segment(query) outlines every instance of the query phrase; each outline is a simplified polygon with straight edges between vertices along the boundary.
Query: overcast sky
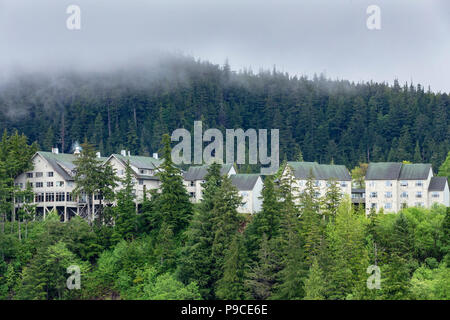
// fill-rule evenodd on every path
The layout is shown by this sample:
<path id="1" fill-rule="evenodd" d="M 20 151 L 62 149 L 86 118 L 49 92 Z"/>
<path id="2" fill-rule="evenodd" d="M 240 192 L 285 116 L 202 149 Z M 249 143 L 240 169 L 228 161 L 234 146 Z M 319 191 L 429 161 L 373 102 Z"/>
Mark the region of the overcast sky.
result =
<path id="1" fill-rule="evenodd" d="M 151 55 L 156 51 L 176 51 L 221 64 L 228 58 L 233 70 L 250 67 L 255 71 L 276 65 L 278 69 L 294 74 L 312 75 L 321 72 L 332 78 L 366 81 L 371 80 L 392 82 L 396 78 L 403 82 L 421 83 L 435 91 L 450 92 L 450 1 L 444 0 L 196 0 L 0 0 L 0 70 L 4 76 L 14 70 L 58 70 L 65 66 L 87 69 L 109 68 L 137 61 Z M 67 8 L 71 3 L 81 7 L 81 30 L 71 31 L 66 28 Z M 368 30 L 366 8 L 373 3 L 381 8 L 381 30 Z"/>

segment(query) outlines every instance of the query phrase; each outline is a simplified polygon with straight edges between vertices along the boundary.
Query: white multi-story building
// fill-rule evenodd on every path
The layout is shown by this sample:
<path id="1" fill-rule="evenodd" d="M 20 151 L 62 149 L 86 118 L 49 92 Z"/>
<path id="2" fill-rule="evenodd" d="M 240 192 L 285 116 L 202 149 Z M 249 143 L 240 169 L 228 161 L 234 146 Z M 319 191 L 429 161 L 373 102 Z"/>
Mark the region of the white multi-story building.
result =
<path id="1" fill-rule="evenodd" d="M 318 197 L 323 197 L 326 193 L 329 186 L 329 180 L 336 180 L 341 189 L 342 194 L 351 197 L 351 177 L 347 168 L 342 165 L 333 165 L 319 164 L 316 162 L 287 162 L 287 165 L 283 172 L 283 177 L 285 178 L 289 175 L 293 176 L 295 182 L 294 186 L 298 193 L 294 196 L 298 196 L 305 190 L 307 180 L 312 176 L 315 186 L 318 187 Z"/>
<path id="2" fill-rule="evenodd" d="M 370 163 L 365 177 L 366 191 L 366 212 L 368 213 L 372 209 L 379 211 L 382 207 L 385 212 L 396 212 L 405 207 L 429 207 L 434 201 L 448 206 L 448 184 L 446 178 L 442 179 L 433 176 L 431 164 L 408 164 L 389 162 L 381 162 L 379 163 Z"/>
<path id="3" fill-rule="evenodd" d="M 117 176 L 122 180 L 125 176 L 126 165 L 128 160 L 133 173 L 134 192 L 136 197 L 136 202 L 138 203 L 143 200 L 145 192 L 147 195 L 150 190 L 159 190 L 161 182 L 157 174 L 159 166 L 162 162 L 156 153 L 151 157 L 130 155 L 130 153 L 123 150 L 120 154 L 113 154 L 107 158 L 106 163 L 110 164 L 116 172 Z M 117 189 L 121 189 L 121 184 L 120 181 Z"/>
<path id="4" fill-rule="evenodd" d="M 65 222 L 72 216 L 79 215 L 86 205 L 86 200 L 84 196 L 77 199 L 74 198 L 71 193 L 75 187 L 74 179 L 75 171 L 74 173 L 75 165 L 73 163 L 77 156 L 76 154 L 67 154 L 59 153 L 58 149 L 54 148 L 51 152 L 37 151 L 32 158 L 33 170 L 21 174 L 15 178 L 15 184 L 22 189 L 26 188 L 27 183 L 30 183 L 35 195 L 33 204 L 36 205 L 37 214 L 45 217 L 48 212 L 55 209 L 60 215 Z M 79 149 L 75 151 L 79 154 Z M 105 158 L 100 158 L 103 162 Z M 20 206 L 19 202 L 16 206 Z"/>
<path id="5" fill-rule="evenodd" d="M 203 188 L 202 185 L 205 181 L 205 177 L 207 174 L 208 165 L 204 165 L 200 166 L 192 166 L 183 174 L 184 184 L 188 192 L 193 203 L 197 203 L 201 201 L 202 197 L 202 192 Z M 232 164 L 224 164 L 221 168 L 221 175 L 225 175 L 230 176 L 236 174 L 236 170 Z"/>
<path id="6" fill-rule="evenodd" d="M 263 182 L 261 176 L 258 174 L 235 174 L 230 176 L 232 183 L 238 190 L 239 194 L 242 198 L 242 205 L 238 208 L 238 212 L 243 213 L 247 213 L 252 214 L 256 213 L 260 211 L 262 207 L 262 200 L 261 198 L 263 186 Z"/>
<path id="7" fill-rule="evenodd" d="M 449 186 L 447 177 L 432 177 L 430 183 L 428 190 L 428 206 L 430 207 L 435 204 L 445 205 L 446 207 L 450 207 L 450 197 Z"/>

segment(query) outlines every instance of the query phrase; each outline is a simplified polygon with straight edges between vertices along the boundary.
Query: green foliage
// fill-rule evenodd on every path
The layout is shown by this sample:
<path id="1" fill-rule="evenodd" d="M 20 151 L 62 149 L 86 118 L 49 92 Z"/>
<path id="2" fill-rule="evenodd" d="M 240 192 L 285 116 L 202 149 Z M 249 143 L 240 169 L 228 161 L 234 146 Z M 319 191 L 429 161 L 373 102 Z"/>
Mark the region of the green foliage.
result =
<path id="1" fill-rule="evenodd" d="M 224 270 L 222 278 L 218 280 L 217 284 L 216 293 L 217 298 L 227 300 L 240 300 L 245 298 L 244 283 L 244 269 L 246 261 L 246 255 L 241 233 L 237 233 L 234 238 L 230 246 L 227 250 L 225 255 L 223 268 Z"/>
<path id="2" fill-rule="evenodd" d="M 159 169 L 158 175 L 161 181 L 161 193 L 156 201 L 156 207 L 162 218 L 162 221 L 167 223 L 171 228 L 176 238 L 188 225 L 192 215 L 192 205 L 189 199 L 189 196 L 183 184 L 183 180 L 180 169 L 175 166 L 171 157 L 170 136 L 166 134 L 163 137 L 163 161 Z"/>

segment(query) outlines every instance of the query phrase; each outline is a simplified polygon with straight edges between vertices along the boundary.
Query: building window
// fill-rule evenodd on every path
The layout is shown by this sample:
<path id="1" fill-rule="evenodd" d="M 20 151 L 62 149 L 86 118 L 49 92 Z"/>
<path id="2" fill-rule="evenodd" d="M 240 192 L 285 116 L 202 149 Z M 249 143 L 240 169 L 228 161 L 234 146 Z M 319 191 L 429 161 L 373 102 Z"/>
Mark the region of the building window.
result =
<path id="1" fill-rule="evenodd" d="M 144 184 L 144 180 L 143 179 L 139 179 L 139 185 L 143 185 Z"/>
<path id="2" fill-rule="evenodd" d="M 392 198 L 392 192 L 386 192 L 385 194 L 385 198 Z"/>
<path id="3" fill-rule="evenodd" d="M 61 202 L 65 201 L 65 193 L 63 192 L 57 192 L 56 195 L 56 200 L 57 202 Z"/>
<path id="4" fill-rule="evenodd" d="M 64 181 L 56 181 L 55 185 L 56 183 L 56 187 L 63 187 L 64 185 Z"/>
<path id="5" fill-rule="evenodd" d="M 377 204 L 375 203 L 371 203 L 371 207 L 372 209 L 376 209 L 377 208 Z"/>
<path id="6" fill-rule="evenodd" d="M 46 193 L 45 196 L 45 201 L 48 202 L 54 202 L 55 198 L 55 197 L 54 193 Z"/>
<path id="7" fill-rule="evenodd" d="M 47 187 L 53 187 L 53 182 L 47 182 Z"/>
<path id="8" fill-rule="evenodd" d="M 67 185 L 69 186 L 67 187 L 73 187 L 74 183 L 72 181 L 68 181 Z"/>
<path id="9" fill-rule="evenodd" d="M 316 180 L 315 183 L 314 183 L 316 187 L 320 187 L 320 181 Z"/>
<path id="10" fill-rule="evenodd" d="M 26 172 L 26 177 L 29 178 L 33 178 L 33 173 L 32 172 L 28 172 L 27 174 Z"/>
<path id="11" fill-rule="evenodd" d="M 423 181 L 419 181 L 421 180 L 415 182 L 417 183 L 415 184 L 417 188 L 418 187 L 422 187 L 423 185 Z"/>
<path id="12" fill-rule="evenodd" d="M 195 198 L 195 192 L 190 192 L 190 196 L 191 198 Z"/>
<path id="13" fill-rule="evenodd" d="M 375 187 L 376 184 L 375 181 L 370 181 L 369 183 L 369 187 Z"/>
<path id="14" fill-rule="evenodd" d="M 433 198 L 439 198 L 439 193 L 437 192 L 433 192 L 432 195 Z"/>
<path id="15" fill-rule="evenodd" d="M 44 202 L 44 193 L 36 193 L 35 196 L 35 202 Z"/>
<path id="16" fill-rule="evenodd" d="M 194 181 L 190 181 L 190 185 L 191 187 L 195 186 L 195 182 Z"/>
<path id="17" fill-rule="evenodd" d="M 400 184 L 400 186 L 405 187 L 409 186 L 408 185 L 408 182 L 406 181 L 401 181 Z"/>
<path id="18" fill-rule="evenodd" d="M 386 187 L 392 187 L 392 181 L 388 180 L 389 181 L 386 181 L 385 185 L 386 183 Z"/>
<path id="19" fill-rule="evenodd" d="M 342 187 L 347 187 L 347 182 L 343 181 L 340 183 L 341 188 Z"/>
<path id="20" fill-rule="evenodd" d="M 385 202 L 384 208 L 387 209 L 392 209 L 392 203 L 390 202 L 386 203 Z"/>
<path id="21" fill-rule="evenodd" d="M 48 177 L 53 177 L 54 175 L 55 174 L 51 171 L 52 172 L 48 172 Z"/>
<path id="22" fill-rule="evenodd" d="M 140 174 L 145 174 L 148 172 L 146 170 L 142 169 L 140 170 Z"/>
<path id="23" fill-rule="evenodd" d="M 72 194 L 69 192 L 66 193 L 66 198 L 68 202 L 72 202 L 73 200 Z"/>
<path id="24" fill-rule="evenodd" d="M 370 194 L 370 198 L 377 198 L 377 192 L 371 192 Z"/>
<path id="25" fill-rule="evenodd" d="M 124 175 L 124 170 L 123 169 L 119 171 L 119 175 L 122 176 Z"/>
<path id="26" fill-rule="evenodd" d="M 36 188 L 42 188 L 43 186 L 43 182 L 36 182 L 36 186 L 35 184 Z"/>
<path id="27" fill-rule="evenodd" d="M 406 192 L 402 192 L 400 195 L 401 198 L 408 198 L 408 193 Z"/>
<path id="28" fill-rule="evenodd" d="M 418 191 L 417 193 L 416 191 L 416 198 L 422 198 L 422 192 Z"/>
<path id="29" fill-rule="evenodd" d="M 43 172 L 36 172 L 36 178 L 44 177 L 43 176 Z"/>

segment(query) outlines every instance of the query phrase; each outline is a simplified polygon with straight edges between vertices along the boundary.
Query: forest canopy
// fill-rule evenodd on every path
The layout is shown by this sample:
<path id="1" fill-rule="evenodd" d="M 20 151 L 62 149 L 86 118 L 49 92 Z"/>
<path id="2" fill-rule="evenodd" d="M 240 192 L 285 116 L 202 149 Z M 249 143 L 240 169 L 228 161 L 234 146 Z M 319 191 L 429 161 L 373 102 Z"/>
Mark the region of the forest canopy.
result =
<path id="1" fill-rule="evenodd" d="M 311 78 L 294 76 L 275 70 L 255 73 L 250 70 L 234 72 L 227 63 L 222 66 L 182 56 L 172 56 L 145 65 L 100 72 L 65 71 L 58 74 L 20 73 L 0 85 L 0 128 L 17 129 L 32 141 L 37 141 L 41 149 L 48 150 L 57 145 L 64 152 L 69 152 L 74 141 L 90 141 L 105 155 L 125 149 L 135 154 L 148 155 L 161 149 L 161 136 L 178 128 L 192 129 L 195 120 L 202 120 L 205 126 L 222 129 L 229 128 L 280 129 L 280 159 L 295 160 L 301 153 L 305 161 L 343 164 L 350 168 L 361 162 L 380 161 L 406 161 L 432 163 L 435 172 L 443 162 L 450 147 L 450 99 L 448 93 L 432 92 L 420 84 L 356 83 L 343 80 L 331 80 L 322 75 Z"/>

